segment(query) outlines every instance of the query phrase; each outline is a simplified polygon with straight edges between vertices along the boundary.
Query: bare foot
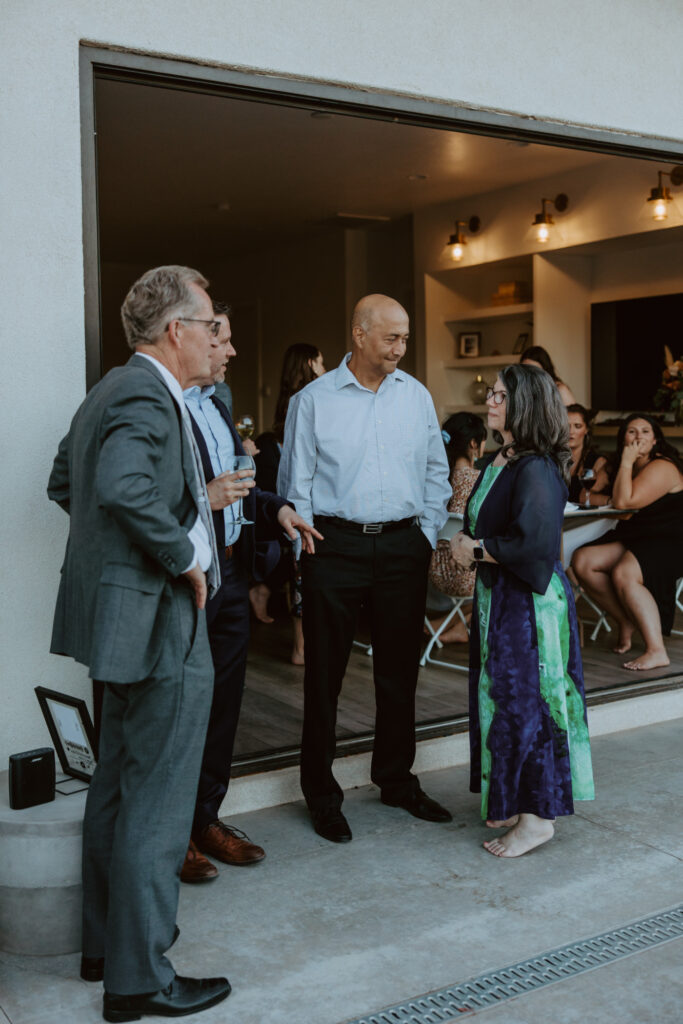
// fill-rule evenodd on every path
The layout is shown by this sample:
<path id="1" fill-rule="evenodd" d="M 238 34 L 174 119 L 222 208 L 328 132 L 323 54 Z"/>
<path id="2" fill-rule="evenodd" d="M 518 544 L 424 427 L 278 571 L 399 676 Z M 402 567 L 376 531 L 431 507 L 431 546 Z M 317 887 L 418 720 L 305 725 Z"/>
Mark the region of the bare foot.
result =
<path id="1" fill-rule="evenodd" d="M 626 653 L 631 649 L 632 643 L 632 639 L 634 628 L 630 623 L 620 623 L 619 628 L 619 636 L 617 645 L 613 649 L 615 653 L 620 654 Z"/>
<path id="2" fill-rule="evenodd" d="M 249 600 L 255 616 L 259 621 L 269 624 L 274 622 L 274 619 L 267 614 L 267 605 L 270 594 L 269 588 L 264 583 L 260 583 L 253 586 L 249 589 Z"/>
<path id="3" fill-rule="evenodd" d="M 518 823 L 507 833 L 503 837 L 483 842 L 484 848 L 493 855 L 503 858 L 516 858 L 545 843 L 551 839 L 554 833 L 553 821 L 540 818 L 532 814 L 525 813 L 520 815 Z"/>
<path id="4" fill-rule="evenodd" d="M 517 824 L 520 815 L 514 815 L 509 818 L 504 820 L 486 820 L 486 826 L 490 828 L 495 829 L 506 827 L 510 828 Z"/>
<path id="5" fill-rule="evenodd" d="M 651 651 L 647 651 L 639 657 L 624 664 L 624 668 L 635 671 L 639 671 L 652 669 L 669 666 L 670 662 L 665 649 L 662 648 Z"/>
<path id="6" fill-rule="evenodd" d="M 467 643 L 469 640 L 469 635 L 462 622 L 458 621 L 455 626 L 448 629 L 441 634 L 439 638 L 440 641 L 447 644 L 452 643 Z"/>
<path id="7" fill-rule="evenodd" d="M 292 651 L 291 658 L 291 664 L 299 666 L 304 666 L 305 662 L 303 650 L 300 651 L 296 646 Z"/>

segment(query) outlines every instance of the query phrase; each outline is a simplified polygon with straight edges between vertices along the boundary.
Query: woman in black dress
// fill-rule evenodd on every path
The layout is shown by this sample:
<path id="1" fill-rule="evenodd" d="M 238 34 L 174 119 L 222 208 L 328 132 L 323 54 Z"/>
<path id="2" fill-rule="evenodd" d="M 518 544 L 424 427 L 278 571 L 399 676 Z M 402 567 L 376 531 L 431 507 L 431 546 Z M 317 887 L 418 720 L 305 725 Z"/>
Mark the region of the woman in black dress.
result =
<path id="1" fill-rule="evenodd" d="M 592 445 L 590 414 L 586 408 L 578 403 L 573 403 L 567 407 L 569 427 L 569 445 L 571 456 L 569 492 L 569 501 L 584 505 L 599 506 L 609 504 L 609 481 L 607 471 L 607 461 Z M 593 470 L 594 482 L 592 489 L 586 490 L 583 484 L 583 478 L 586 470 Z"/>
<path id="2" fill-rule="evenodd" d="M 645 413 L 634 413 L 625 419 L 619 429 L 613 475 L 612 500 L 615 507 L 639 511 L 606 536 L 577 550 L 572 558 L 572 566 L 582 586 L 599 605 L 619 623 L 619 640 L 615 652 L 621 654 L 631 650 L 633 630 L 639 629 L 645 643 L 645 653 L 625 663 L 626 668 L 637 671 L 658 668 L 670 664 L 662 638 L 671 632 L 674 617 L 676 580 L 683 575 L 683 464 L 677 451 L 665 441 L 660 425 Z"/>

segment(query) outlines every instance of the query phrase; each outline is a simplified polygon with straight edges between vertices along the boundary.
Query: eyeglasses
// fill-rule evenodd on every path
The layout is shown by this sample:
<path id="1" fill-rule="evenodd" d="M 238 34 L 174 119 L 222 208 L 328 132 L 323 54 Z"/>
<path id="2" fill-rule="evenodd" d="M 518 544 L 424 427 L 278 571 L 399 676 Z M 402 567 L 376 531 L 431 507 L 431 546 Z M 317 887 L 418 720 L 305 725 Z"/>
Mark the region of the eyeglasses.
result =
<path id="1" fill-rule="evenodd" d="M 499 390 L 497 391 L 492 388 L 488 388 L 486 392 L 486 401 L 493 400 L 494 404 L 500 406 L 506 398 L 507 392 L 503 390 Z"/>
<path id="2" fill-rule="evenodd" d="M 217 338 L 220 332 L 222 325 L 221 321 L 181 317 L 175 318 L 176 319 L 185 322 L 193 322 L 207 325 L 208 329 L 213 337 Z M 166 331 L 170 325 L 170 322 L 166 327 Z"/>

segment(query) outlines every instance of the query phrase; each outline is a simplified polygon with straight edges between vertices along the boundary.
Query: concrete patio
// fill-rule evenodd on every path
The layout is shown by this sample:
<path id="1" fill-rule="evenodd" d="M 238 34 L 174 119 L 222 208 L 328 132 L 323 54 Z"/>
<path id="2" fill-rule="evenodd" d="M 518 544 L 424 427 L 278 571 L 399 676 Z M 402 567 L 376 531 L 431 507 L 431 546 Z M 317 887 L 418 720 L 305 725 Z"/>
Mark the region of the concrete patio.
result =
<path id="1" fill-rule="evenodd" d="M 596 738 L 593 746 L 598 796 L 594 803 L 580 804 L 575 819 L 559 822 L 554 842 L 517 861 L 500 862 L 481 849 L 485 831 L 479 822 L 477 797 L 467 792 L 467 769 L 461 766 L 423 774 L 424 789 L 452 809 L 454 822 L 446 827 L 417 821 L 404 812 L 381 805 L 373 786 L 350 791 L 344 806 L 355 836 L 351 845 L 334 846 L 314 835 L 301 802 L 257 811 L 231 819 L 268 850 L 266 862 L 246 870 L 223 866 L 218 880 L 202 887 L 182 886 L 179 917 L 181 936 L 171 956 L 178 973 L 192 975 L 228 974 L 234 990 L 227 1002 L 194 1018 L 210 1024 L 341 1024 L 419 995 L 653 914 L 682 902 L 683 835 L 678 808 L 683 792 L 682 719 Z M 601 1022 L 618 1018 L 621 1024 L 673 1024 L 683 1018 L 683 942 L 673 941 L 471 1015 L 506 1024 Z M 91 1024 L 101 1019 L 101 985 L 88 985 L 78 978 L 79 955 L 33 958 L 0 953 L 0 1020 L 18 1024 Z"/>

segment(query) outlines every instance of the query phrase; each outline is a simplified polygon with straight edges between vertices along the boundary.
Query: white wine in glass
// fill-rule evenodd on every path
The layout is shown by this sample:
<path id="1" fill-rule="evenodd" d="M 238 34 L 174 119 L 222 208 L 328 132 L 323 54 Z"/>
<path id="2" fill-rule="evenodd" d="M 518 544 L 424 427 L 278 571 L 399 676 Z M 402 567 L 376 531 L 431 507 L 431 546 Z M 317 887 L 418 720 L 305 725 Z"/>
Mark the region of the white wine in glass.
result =
<path id="1" fill-rule="evenodd" d="M 247 455 L 236 455 L 233 461 L 232 472 L 237 472 L 247 470 L 255 470 L 255 463 L 252 457 Z M 234 521 L 235 525 L 254 525 L 253 521 L 246 519 L 243 514 L 243 499 L 239 498 L 239 505 L 238 514 Z"/>
<path id="2" fill-rule="evenodd" d="M 235 427 L 241 439 L 244 440 L 252 437 L 255 430 L 255 422 L 253 418 L 250 414 L 246 414 L 239 417 L 235 423 Z"/>

